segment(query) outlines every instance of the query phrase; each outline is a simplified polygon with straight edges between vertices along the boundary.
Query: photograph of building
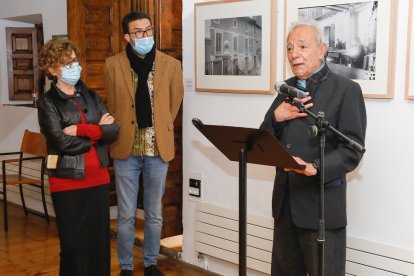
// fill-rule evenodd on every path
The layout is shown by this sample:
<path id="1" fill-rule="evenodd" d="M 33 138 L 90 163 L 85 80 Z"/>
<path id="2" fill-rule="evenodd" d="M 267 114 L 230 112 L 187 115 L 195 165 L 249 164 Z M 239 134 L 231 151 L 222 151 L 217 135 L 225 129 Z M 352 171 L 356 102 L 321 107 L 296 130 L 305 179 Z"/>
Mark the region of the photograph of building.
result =
<path id="1" fill-rule="evenodd" d="M 261 51 L 262 39 L 261 16 L 252 16 L 250 17 L 222 18 L 205 20 L 205 75 L 236 75 L 261 76 Z"/>
<path id="2" fill-rule="evenodd" d="M 368 2 L 361 2 L 346 4 L 342 4 L 314 7 L 304 8 L 298 9 L 298 20 L 314 19 L 318 22 L 323 31 L 323 41 L 327 43 L 328 47 L 327 55 L 326 59 L 329 64 L 330 69 L 335 72 L 346 76 L 351 79 L 368 80 L 375 80 L 376 35 L 377 25 L 377 15 L 378 1 L 372 1 Z"/>

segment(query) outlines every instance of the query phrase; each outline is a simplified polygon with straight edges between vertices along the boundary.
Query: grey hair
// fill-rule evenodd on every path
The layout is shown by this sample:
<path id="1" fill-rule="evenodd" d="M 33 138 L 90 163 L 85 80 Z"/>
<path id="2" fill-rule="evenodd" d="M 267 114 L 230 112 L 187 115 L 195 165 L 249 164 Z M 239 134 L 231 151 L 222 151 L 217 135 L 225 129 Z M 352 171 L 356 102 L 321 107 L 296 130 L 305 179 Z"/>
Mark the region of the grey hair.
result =
<path id="1" fill-rule="evenodd" d="M 302 27 L 309 27 L 314 29 L 316 34 L 316 41 L 318 46 L 325 42 L 322 40 L 323 34 L 322 36 L 322 31 L 320 27 L 317 22 L 317 21 L 310 19 L 309 20 L 297 21 L 291 23 L 289 29 L 289 34 L 296 29 Z"/>

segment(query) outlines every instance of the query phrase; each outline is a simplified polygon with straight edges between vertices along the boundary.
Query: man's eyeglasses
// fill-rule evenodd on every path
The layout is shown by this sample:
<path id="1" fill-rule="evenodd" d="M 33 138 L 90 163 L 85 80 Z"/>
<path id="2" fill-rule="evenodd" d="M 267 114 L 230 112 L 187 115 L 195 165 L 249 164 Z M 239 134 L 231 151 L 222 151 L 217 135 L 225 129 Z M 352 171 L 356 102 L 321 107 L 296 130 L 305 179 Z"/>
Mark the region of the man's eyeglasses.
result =
<path id="1" fill-rule="evenodd" d="M 133 35 L 137 38 L 143 38 L 144 36 L 144 34 L 148 37 L 153 35 L 153 28 L 149 28 L 145 30 L 138 30 L 134 32 L 130 32 L 129 35 Z"/>
<path id="2" fill-rule="evenodd" d="M 68 63 L 63 66 L 64 67 L 67 69 L 70 69 L 71 68 L 73 64 L 79 64 L 79 62 L 77 58 L 76 57 L 74 58 Z"/>

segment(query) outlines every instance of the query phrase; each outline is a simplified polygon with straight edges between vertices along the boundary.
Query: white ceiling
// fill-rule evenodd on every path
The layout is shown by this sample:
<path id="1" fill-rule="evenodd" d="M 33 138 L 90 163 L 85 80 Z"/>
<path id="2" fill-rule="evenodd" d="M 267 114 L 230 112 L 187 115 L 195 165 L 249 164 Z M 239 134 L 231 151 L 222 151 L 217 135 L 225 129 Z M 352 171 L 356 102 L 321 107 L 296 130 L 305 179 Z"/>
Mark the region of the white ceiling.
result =
<path id="1" fill-rule="evenodd" d="M 28 15 L 20 16 L 6 18 L 2 18 L 8 20 L 21 22 L 35 24 L 42 24 L 42 15 L 40 14 L 32 14 Z"/>

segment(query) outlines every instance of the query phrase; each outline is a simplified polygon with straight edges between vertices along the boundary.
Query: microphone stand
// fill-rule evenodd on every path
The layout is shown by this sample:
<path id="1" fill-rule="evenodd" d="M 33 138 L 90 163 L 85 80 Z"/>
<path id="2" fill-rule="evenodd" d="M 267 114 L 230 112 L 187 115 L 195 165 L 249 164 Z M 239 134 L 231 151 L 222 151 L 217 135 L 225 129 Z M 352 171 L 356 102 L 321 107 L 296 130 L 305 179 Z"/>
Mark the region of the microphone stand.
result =
<path id="1" fill-rule="evenodd" d="M 363 153 L 367 150 L 361 145 L 334 128 L 324 119 L 324 112 L 320 112 L 316 115 L 307 109 L 302 102 L 294 100 L 290 97 L 286 97 L 286 102 L 292 105 L 297 107 L 300 111 L 305 113 L 315 119 L 317 125 L 311 126 L 310 131 L 311 135 L 314 136 L 320 135 L 320 195 L 319 216 L 318 233 L 317 237 L 319 258 L 318 259 L 318 276 L 324 276 L 324 253 L 325 231 L 325 215 L 324 213 L 325 209 L 324 202 L 325 164 L 324 158 L 325 154 L 326 132 L 327 129 L 333 132 L 338 136 L 344 140 L 349 146 L 358 151 Z"/>

